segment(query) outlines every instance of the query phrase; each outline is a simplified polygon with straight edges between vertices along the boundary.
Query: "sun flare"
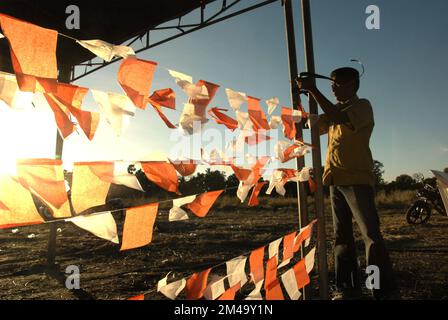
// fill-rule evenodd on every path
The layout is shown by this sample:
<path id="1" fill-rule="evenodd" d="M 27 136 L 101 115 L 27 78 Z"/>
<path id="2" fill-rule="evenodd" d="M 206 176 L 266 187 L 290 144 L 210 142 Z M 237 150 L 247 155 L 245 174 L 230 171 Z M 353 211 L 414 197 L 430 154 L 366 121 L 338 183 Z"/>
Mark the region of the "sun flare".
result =
<path id="1" fill-rule="evenodd" d="M 0 111 L 0 175 L 15 175 L 16 171 L 15 165 L 17 159 L 33 158 L 52 157 L 54 150 L 56 132 L 54 126 L 51 121 L 51 114 L 30 110 L 6 110 L 2 108 Z"/>

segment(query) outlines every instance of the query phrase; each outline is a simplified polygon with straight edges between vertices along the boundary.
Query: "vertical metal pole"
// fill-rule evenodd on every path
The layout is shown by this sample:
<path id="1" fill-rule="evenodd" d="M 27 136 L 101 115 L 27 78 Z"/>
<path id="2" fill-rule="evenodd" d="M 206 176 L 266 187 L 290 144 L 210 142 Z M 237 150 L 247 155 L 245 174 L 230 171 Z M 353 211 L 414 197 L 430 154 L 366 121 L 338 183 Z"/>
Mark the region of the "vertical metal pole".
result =
<path id="1" fill-rule="evenodd" d="M 55 262 L 56 252 L 56 243 L 57 231 L 58 223 L 50 223 L 49 230 L 49 234 L 47 256 L 47 263 L 49 267 L 54 266 Z M 58 80 L 61 82 L 68 83 L 71 81 L 72 68 L 69 66 L 62 66 L 59 72 Z M 58 130 L 57 129 L 56 142 L 55 159 L 62 159 L 63 145 L 64 141 Z"/>
<path id="2" fill-rule="evenodd" d="M 312 157 L 314 177 L 317 185 L 317 190 L 315 193 L 315 208 L 318 221 L 318 259 L 319 281 L 319 291 L 321 299 L 328 299 L 329 295 L 328 290 L 328 275 L 327 254 L 324 202 L 322 179 L 322 166 L 321 155 L 320 136 L 318 128 L 314 126 L 311 129 L 311 140 L 312 144 L 315 148 L 312 152 Z M 311 73 L 315 73 L 314 51 L 313 46 L 312 30 L 310 6 L 309 0 L 302 0 L 302 17 L 306 66 L 307 71 Z M 313 97 L 309 93 L 309 109 L 311 114 L 318 114 L 318 110 L 317 103 Z"/>
<path id="3" fill-rule="evenodd" d="M 292 105 L 294 109 L 298 110 L 301 102 L 299 92 L 297 87 L 295 84 L 295 80 L 298 75 L 298 70 L 296 54 L 296 50 L 294 30 L 293 12 L 291 2 L 291 0 L 284 0 L 283 4 L 284 8 L 286 37 L 288 53 L 289 66 L 291 90 Z M 298 211 L 299 215 L 299 227 L 301 228 L 305 226 L 309 223 L 308 218 L 307 197 L 307 193 L 303 183 L 297 182 Z M 296 168 L 299 170 L 305 166 L 305 161 L 304 157 L 296 158 Z M 301 139 L 303 135 L 303 131 L 300 124 L 296 124 L 296 139 Z M 302 259 L 304 255 L 303 245 L 300 251 Z M 303 294 L 303 299 L 306 299 L 307 295 L 304 289 Z"/>

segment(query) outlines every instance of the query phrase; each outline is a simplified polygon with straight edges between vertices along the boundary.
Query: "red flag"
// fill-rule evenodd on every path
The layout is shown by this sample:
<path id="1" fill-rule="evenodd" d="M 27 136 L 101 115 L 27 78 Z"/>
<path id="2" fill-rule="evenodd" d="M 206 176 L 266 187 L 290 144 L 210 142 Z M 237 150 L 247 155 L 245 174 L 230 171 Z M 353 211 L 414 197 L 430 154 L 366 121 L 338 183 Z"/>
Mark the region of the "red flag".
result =
<path id="1" fill-rule="evenodd" d="M 215 107 L 208 110 L 208 114 L 214 119 L 216 123 L 225 125 L 226 127 L 232 131 L 233 131 L 238 128 L 238 121 L 232 118 L 221 112 L 222 111 L 227 111 L 227 109 L 219 108 Z"/>
<path id="2" fill-rule="evenodd" d="M 263 130 L 270 130 L 269 124 L 268 123 L 264 112 L 261 108 L 259 104 L 260 103 L 260 99 L 248 96 L 247 98 L 248 100 L 248 111 L 249 117 L 253 124 L 253 127 L 254 131 Z"/>
<path id="3" fill-rule="evenodd" d="M 283 132 L 285 136 L 291 140 L 295 139 L 296 137 L 296 130 L 295 125 L 293 121 L 293 115 L 292 117 L 293 109 L 285 107 L 282 107 L 281 112 L 281 116 L 283 127 Z"/>
<path id="4" fill-rule="evenodd" d="M 266 266 L 266 273 L 264 285 L 266 293 L 266 300 L 284 300 L 284 296 L 283 296 L 280 284 L 277 278 L 277 258 L 278 257 L 274 256 L 267 261 Z"/>
<path id="5" fill-rule="evenodd" d="M 260 194 L 262 187 L 268 182 L 259 182 L 261 183 L 257 183 L 253 190 L 250 198 L 248 204 L 250 207 L 255 206 L 257 206 L 259 203 L 258 198 L 259 192 Z"/>
<path id="6" fill-rule="evenodd" d="M 232 164 L 230 165 L 233 170 L 235 174 L 235 175 L 239 181 L 246 181 L 249 177 L 252 172 L 252 170 L 238 167 Z"/>
<path id="7" fill-rule="evenodd" d="M 153 228 L 158 209 L 158 203 L 154 203 L 152 204 L 144 205 L 126 210 L 126 216 L 123 230 L 122 245 L 120 251 L 141 247 L 149 244 L 152 240 Z"/>
<path id="8" fill-rule="evenodd" d="M 33 92 L 37 91 L 44 92 L 50 92 L 54 90 L 58 72 L 56 56 L 57 39 L 58 35 L 57 31 L 43 28 L 21 20 L 2 14 L 0 14 L 0 23 L 3 31 L 9 42 L 13 68 L 16 74 L 18 84 L 21 91 Z M 37 88 L 39 84 L 42 88 Z"/>
<path id="9" fill-rule="evenodd" d="M 183 162 L 172 162 L 170 159 L 170 162 L 175 168 L 178 173 L 182 176 L 187 176 L 191 175 L 196 171 L 197 165 L 198 164 L 193 161 Z"/>
<path id="10" fill-rule="evenodd" d="M 75 128 L 74 124 L 70 119 L 70 113 L 68 109 L 57 101 L 57 99 L 52 95 L 44 93 L 45 98 L 53 112 L 55 117 L 56 124 L 58 128 L 61 135 L 64 139 L 74 132 Z"/>
<path id="11" fill-rule="evenodd" d="M 71 215 L 65 184 L 63 169 L 61 160 L 45 159 L 26 159 L 17 161 L 17 168 L 18 180 L 24 187 L 50 207 L 52 211 L 53 217 L 58 218 L 69 217 Z"/>
<path id="12" fill-rule="evenodd" d="M 219 300 L 233 300 L 235 299 L 235 295 L 237 291 L 241 288 L 241 283 L 238 283 L 225 291 L 218 299 Z"/>
<path id="13" fill-rule="evenodd" d="M 187 206 L 196 216 L 201 217 L 201 218 L 206 216 L 213 205 L 219 196 L 224 190 L 217 190 L 219 191 L 215 191 L 204 193 L 195 198 L 195 200 L 187 205 Z"/>
<path id="14" fill-rule="evenodd" d="M 114 173 L 114 162 L 75 162 L 74 165 L 73 170 L 71 195 L 73 207 L 76 213 L 80 213 L 92 207 L 105 204 L 106 197 L 109 191 L 111 182 L 110 177 L 112 177 Z"/>
<path id="15" fill-rule="evenodd" d="M 15 179 L 9 176 L 4 175 L 0 177 L 0 229 L 16 227 L 43 223 L 44 221 L 37 211 L 31 193 L 26 189 Z"/>
<path id="16" fill-rule="evenodd" d="M 206 288 L 207 284 L 208 277 L 211 270 L 211 268 L 208 269 L 199 273 L 194 273 L 186 282 L 186 286 L 187 300 L 196 300 L 200 299 L 203 295 Z"/>
<path id="17" fill-rule="evenodd" d="M 297 263 L 293 268 L 295 275 L 297 283 L 298 288 L 300 289 L 304 287 L 310 283 L 310 279 L 306 269 L 306 261 L 307 260 L 303 259 Z"/>
<path id="18" fill-rule="evenodd" d="M 171 109 L 175 109 L 175 92 L 170 88 L 166 88 L 168 89 L 163 89 L 155 91 L 148 99 L 149 103 L 153 106 L 155 110 L 167 126 L 167 127 L 173 129 L 177 127 L 173 124 L 172 124 L 163 112 L 162 107 L 170 108 Z"/>
<path id="19" fill-rule="evenodd" d="M 284 295 L 283 295 L 280 283 L 278 279 L 275 279 L 273 283 L 269 287 L 265 289 L 266 293 L 266 300 L 284 300 Z"/>
<path id="20" fill-rule="evenodd" d="M 145 296 L 144 294 L 140 294 L 140 295 L 135 296 L 128 299 L 129 300 L 145 300 Z"/>
<path id="21" fill-rule="evenodd" d="M 206 99 L 194 99 L 190 98 L 189 103 L 194 105 L 194 114 L 200 117 L 201 118 L 205 118 L 205 111 L 207 107 L 210 103 L 214 97 L 216 93 L 220 86 L 203 80 L 199 80 L 196 84 L 196 86 L 203 86 L 203 85 L 207 88 L 208 94 L 208 98 Z"/>
<path id="22" fill-rule="evenodd" d="M 296 232 L 294 232 L 284 236 L 283 241 L 283 261 L 286 261 L 292 258 L 294 254 L 294 245 L 296 234 Z"/>
<path id="23" fill-rule="evenodd" d="M 252 279 L 254 283 L 258 283 L 260 281 L 264 279 L 264 270 L 263 263 L 265 248 L 261 247 L 251 252 L 249 259 L 250 265 L 250 271 L 252 275 Z"/>
<path id="24" fill-rule="evenodd" d="M 156 184 L 162 188 L 170 192 L 178 192 L 178 180 L 175 168 L 173 164 L 161 161 L 155 161 L 153 162 L 141 162 L 142 167 L 144 172 L 148 179 Z"/>
<path id="25" fill-rule="evenodd" d="M 299 234 L 296 238 L 294 245 L 294 252 L 297 252 L 300 248 L 302 244 L 302 242 L 310 238 L 311 236 L 313 227 L 317 220 L 313 220 L 313 221 L 309 223 L 306 227 L 302 228 L 302 229 Z"/>
<path id="26" fill-rule="evenodd" d="M 149 98 L 149 102 L 153 105 L 155 105 L 172 109 L 176 109 L 175 98 L 176 100 L 175 92 L 170 88 L 165 88 L 167 89 L 162 89 L 154 91 L 153 93 Z"/>
<path id="27" fill-rule="evenodd" d="M 81 110 L 82 102 L 89 89 L 63 83 L 58 83 L 56 90 L 53 94 L 44 94 L 45 97 L 55 115 L 55 119 L 62 136 L 65 138 L 73 132 L 74 126 L 69 117 L 70 112 L 77 120 L 79 125 L 89 140 L 92 140 L 96 131 L 101 116 L 98 113 Z"/>
<path id="28" fill-rule="evenodd" d="M 136 106 L 144 110 L 148 101 L 148 97 L 153 77 L 154 71 L 157 65 L 157 62 L 143 60 L 134 58 L 126 58 L 121 64 L 118 73 L 118 81 L 126 93 Z"/>

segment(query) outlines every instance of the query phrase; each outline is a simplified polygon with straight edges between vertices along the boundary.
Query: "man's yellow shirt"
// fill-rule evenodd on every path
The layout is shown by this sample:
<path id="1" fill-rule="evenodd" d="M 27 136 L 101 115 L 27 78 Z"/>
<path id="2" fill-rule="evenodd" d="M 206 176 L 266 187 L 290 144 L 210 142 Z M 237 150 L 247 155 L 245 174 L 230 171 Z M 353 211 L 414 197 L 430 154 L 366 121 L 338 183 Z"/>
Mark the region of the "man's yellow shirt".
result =
<path id="1" fill-rule="evenodd" d="M 356 96 L 343 103 L 339 103 L 335 106 L 348 115 L 349 122 L 341 124 L 332 123 L 325 114 L 320 115 L 317 124 L 321 135 L 328 133 L 328 143 L 326 159 L 323 176 L 323 185 L 355 185 L 364 184 L 375 185 L 375 177 L 373 173 L 373 159 L 369 145 L 370 139 L 374 126 L 374 119 L 372 107 L 369 101 L 365 99 L 360 99 Z"/>

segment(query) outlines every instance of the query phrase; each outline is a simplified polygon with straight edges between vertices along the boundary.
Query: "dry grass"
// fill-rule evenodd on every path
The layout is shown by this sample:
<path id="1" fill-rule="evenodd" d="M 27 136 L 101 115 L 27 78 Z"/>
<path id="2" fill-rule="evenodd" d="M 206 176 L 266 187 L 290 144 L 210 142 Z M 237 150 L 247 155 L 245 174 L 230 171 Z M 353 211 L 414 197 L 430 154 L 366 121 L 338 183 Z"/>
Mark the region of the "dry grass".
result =
<path id="1" fill-rule="evenodd" d="M 397 190 L 387 193 L 383 191 L 378 192 L 376 196 L 376 202 L 378 207 L 382 209 L 403 209 L 409 206 L 413 200 L 416 192 L 411 190 L 407 190 L 403 191 L 399 190 Z"/>
<path id="2" fill-rule="evenodd" d="M 375 198 L 378 209 L 404 209 L 411 204 L 415 196 L 415 191 L 407 190 L 404 191 L 397 190 L 387 193 L 384 191 L 379 191 Z M 275 210 L 287 208 L 297 208 L 297 199 L 293 197 L 284 197 L 276 196 L 278 197 L 260 196 L 259 199 L 260 204 L 256 208 Z M 241 209 L 242 204 L 238 198 L 234 196 L 223 196 L 218 199 L 214 207 L 220 210 Z M 330 211 L 330 200 L 328 196 L 324 200 L 325 208 Z M 313 198 L 309 196 L 308 202 L 311 207 L 315 203 Z"/>

